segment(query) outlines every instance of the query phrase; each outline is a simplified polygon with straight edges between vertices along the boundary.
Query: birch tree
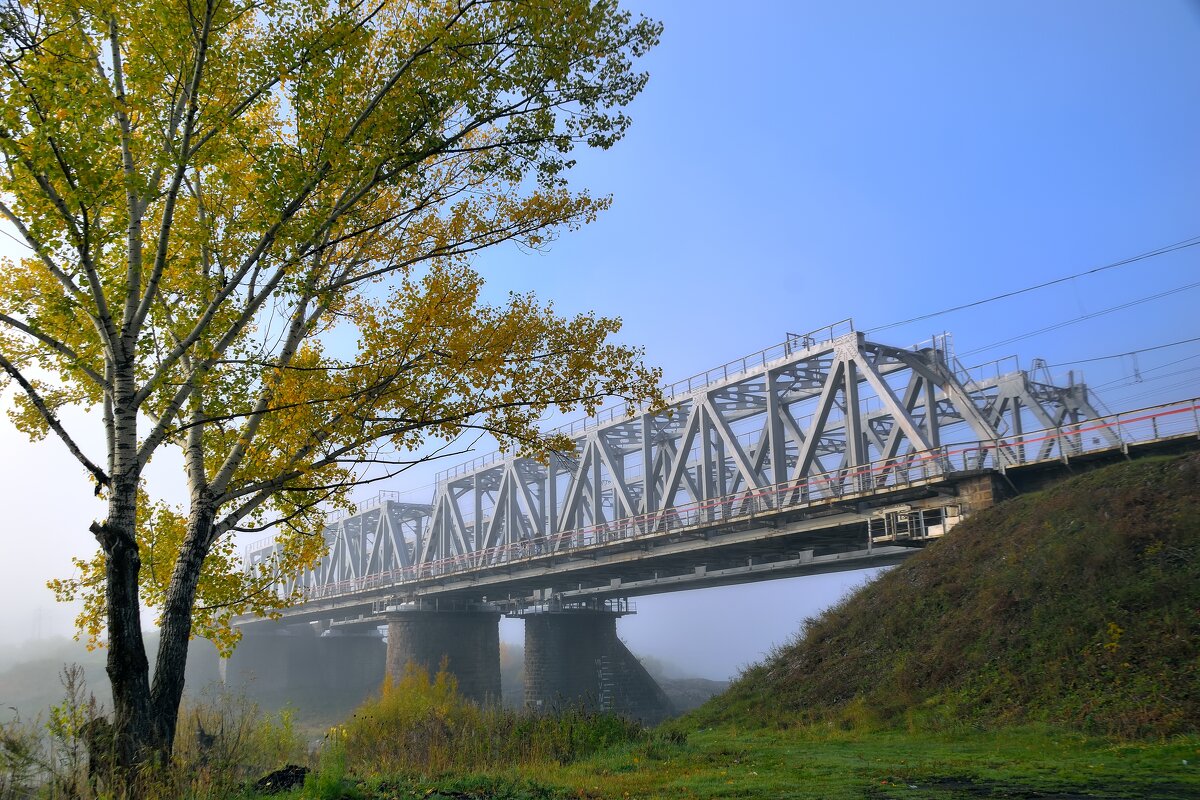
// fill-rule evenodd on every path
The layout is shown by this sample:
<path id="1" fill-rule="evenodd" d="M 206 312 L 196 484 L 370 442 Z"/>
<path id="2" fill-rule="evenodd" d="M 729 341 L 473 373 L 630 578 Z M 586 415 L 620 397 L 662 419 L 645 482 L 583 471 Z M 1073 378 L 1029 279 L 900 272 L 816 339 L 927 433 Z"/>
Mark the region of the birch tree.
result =
<path id="1" fill-rule="evenodd" d="M 655 397 L 658 376 L 635 349 L 612 343 L 620 321 L 590 314 L 566 318 L 528 293 L 485 303 L 472 255 L 505 242 L 537 250 L 559 233 L 588 223 L 609 203 L 567 184 L 574 147 L 608 148 L 627 131 L 626 107 L 647 81 L 634 62 L 658 41 L 659 25 L 599 0 L 0 0 L 0 215 L 29 251 L 0 265 L 0 364 L 15 425 L 33 438 L 53 437 L 69 450 L 106 504 L 106 516 L 89 527 L 100 551 L 75 580 L 55 585 L 66 597 L 93 587 L 84 621 L 106 640 L 119 762 L 128 768 L 170 754 L 190 635 L 220 633 L 232 613 L 266 609 L 257 587 L 238 571 L 230 537 L 237 531 L 283 531 L 286 568 L 300 568 L 318 556 L 323 509 L 344 499 L 370 464 L 376 477 L 400 471 L 430 444 L 482 430 L 533 456 L 561 444 L 539 434 L 535 423 L 548 409 L 593 411 L 606 396 L 638 403 Z M 179 510 L 155 501 L 143 478 L 148 461 L 166 447 L 181 452 L 190 498 Z M 89 452 L 61 412 L 71 406 L 94 409 L 103 426 L 103 452 Z M 161 638 L 152 675 L 142 636 L 141 600 L 157 607 Z"/>

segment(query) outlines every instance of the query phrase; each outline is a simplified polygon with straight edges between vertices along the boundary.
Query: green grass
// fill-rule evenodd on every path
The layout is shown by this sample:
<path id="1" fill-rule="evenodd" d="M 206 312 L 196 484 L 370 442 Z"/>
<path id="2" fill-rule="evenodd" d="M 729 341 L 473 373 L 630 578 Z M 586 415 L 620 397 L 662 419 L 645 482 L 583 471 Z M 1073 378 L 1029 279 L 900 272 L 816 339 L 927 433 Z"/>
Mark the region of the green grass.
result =
<path id="1" fill-rule="evenodd" d="M 567 765 L 541 764 L 468 775 L 378 777 L 346 784 L 341 791 L 330 794 L 295 792 L 290 797 L 358 797 L 368 800 L 407 800 L 411 798 L 495 798 L 505 800 L 549 800 L 553 798 L 592 798 L 596 800 L 635 798 L 890 798 L 1128 798 L 1132 800 L 1181 800 L 1200 797 L 1200 737 L 1177 737 L 1163 742 L 1120 742 L 1049 728 L 1023 727 L 990 732 L 970 731 L 934 734 L 897 731 L 846 731 L 826 726 L 784 730 L 719 728 L 695 732 L 683 743 L 655 736 L 641 743 L 619 746 Z"/>
<path id="2" fill-rule="evenodd" d="M 1200 797 L 1200 738 L 1180 739 L 1161 744 L 1119 744 L 1046 729 L 1007 729 L 996 733 L 920 734 L 892 731 L 853 732 L 816 728 L 783 731 L 763 729 L 743 730 L 724 728 L 695 733 L 686 745 L 650 758 L 642 747 L 609 754 L 562 770 L 559 780 L 600 797 L 691 797 L 714 798 L 757 797 L 786 798 L 936 797 L 972 796 L 970 786 L 991 786 L 1008 793 L 1071 792 L 1104 797 L 1157 798 Z"/>

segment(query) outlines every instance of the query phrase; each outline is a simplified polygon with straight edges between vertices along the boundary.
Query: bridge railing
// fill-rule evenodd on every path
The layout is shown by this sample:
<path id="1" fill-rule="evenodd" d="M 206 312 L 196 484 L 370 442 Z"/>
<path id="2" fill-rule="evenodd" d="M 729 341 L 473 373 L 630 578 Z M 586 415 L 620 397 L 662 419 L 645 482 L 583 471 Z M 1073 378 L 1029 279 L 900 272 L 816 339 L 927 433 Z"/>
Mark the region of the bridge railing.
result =
<path id="1" fill-rule="evenodd" d="M 1200 397 L 1188 400 L 1008 437 L 962 442 L 881 460 L 860 467 L 833 470 L 804 479 L 647 513 L 411 566 L 305 589 L 305 598 L 314 600 L 390 587 L 396 584 L 498 566 L 556 554 L 563 554 L 664 533 L 752 519 L 758 516 L 855 499 L 936 481 L 953 475 L 1034 463 L 1065 460 L 1083 455 L 1164 439 L 1200 435 Z"/>

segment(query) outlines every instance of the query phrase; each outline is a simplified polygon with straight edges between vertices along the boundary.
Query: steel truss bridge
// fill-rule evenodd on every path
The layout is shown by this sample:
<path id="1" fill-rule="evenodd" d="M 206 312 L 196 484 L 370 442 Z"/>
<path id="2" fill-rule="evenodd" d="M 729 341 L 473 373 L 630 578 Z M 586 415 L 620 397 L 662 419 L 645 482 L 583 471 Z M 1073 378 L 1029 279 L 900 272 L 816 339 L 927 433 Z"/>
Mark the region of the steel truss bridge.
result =
<path id="1" fill-rule="evenodd" d="M 922 541 L 944 533 L 966 512 L 954 484 L 962 478 L 1127 449 L 1129 444 L 1200 432 L 1197 401 L 1102 417 L 1082 382 L 1054 383 L 1044 369 L 1026 372 L 1007 360 L 965 370 L 952 355 L 948 335 L 909 348 L 869 340 L 848 321 L 779 344 L 665 388 L 667 407 L 659 412 L 620 406 L 560 429 L 574 441 L 576 453 L 542 462 L 498 454 L 484 456 L 439 474 L 431 504 L 408 503 L 387 492 L 330 521 L 325 531 L 329 554 L 309 572 L 276 580 L 281 598 L 299 590 L 308 602 L 284 611 L 285 617 L 357 615 L 362 622 L 403 603 L 485 601 L 513 614 L 545 602 L 594 603 L 641 594 L 898 562 Z M 246 550 L 247 569 L 270 570 L 277 545 L 266 540 Z"/>

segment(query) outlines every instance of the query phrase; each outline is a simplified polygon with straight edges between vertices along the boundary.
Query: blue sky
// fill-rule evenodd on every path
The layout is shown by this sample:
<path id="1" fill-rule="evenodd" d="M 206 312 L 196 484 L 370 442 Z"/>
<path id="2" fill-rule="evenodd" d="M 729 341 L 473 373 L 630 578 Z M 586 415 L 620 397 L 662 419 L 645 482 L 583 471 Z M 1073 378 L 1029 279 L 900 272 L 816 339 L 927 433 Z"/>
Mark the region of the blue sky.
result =
<path id="1" fill-rule="evenodd" d="M 848 316 L 867 329 L 1074 273 L 1200 234 L 1200 3 L 1183 0 L 812 2 L 625 0 L 626 7 L 664 21 L 663 44 L 645 59 L 651 82 L 630 111 L 635 121 L 626 139 L 607 153 L 579 153 L 576 185 L 615 196 L 613 208 L 587 229 L 560 239 L 545 254 L 503 249 L 476 261 L 496 294 L 533 289 L 566 312 L 591 310 L 624 318 L 623 340 L 641 345 L 670 381 Z M 1200 246 L 1004 301 L 879 333 L 880 340 L 903 345 L 949 330 L 967 363 L 1018 353 L 1023 364 L 1038 355 L 1053 363 L 1123 352 L 1200 335 L 1198 287 L 998 348 L 995 342 L 1200 280 Z M 722 677 L 795 631 L 799 621 L 864 578 L 854 573 L 639 600 L 640 613 L 620 623 L 632 648 L 683 663 L 701 674 Z M 5 425 L 0 440 L 7 454 L 0 478 L 21 499 L 15 520 L 50 531 L 38 552 L 2 566 L 2 590 L 49 605 L 44 578 L 65 571 L 66 553 L 88 549 L 80 534 L 94 510 L 74 510 L 69 499 L 81 493 L 77 470 L 48 443 L 30 446 Z M 1200 393 L 1200 342 L 1139 356 L 1145 383 L 1130 385 L 1130 359 L 1084 365 L 1091 384 L 1114 383 L 1099 394 L 1113 410 Z M 5 621 L 0 639 L 30 635 L 26 621 Z M 69 612 L 46 610 L 46 627 L 65 631 Z M 63 486 L 46 489 L 42 476 L 62 472 Z M 416 476 L 394 487 L 418 489 L 429 479 Z"/>
<path id="2" fill-rule="evenodd" d="M 531 287 L 569 311 L 588 309 L 624 317 L 624 339 L 642 345 L 670 379 L 682 377 L 844 317 L 867 329 L 1064 276 L 1200 235 L 1200 3 L 1145 0 L 1118 2 L 800 2 L 688 3 L 646 0 L 627 5 L 665 22 L 662 45 L 645 60 L 652 79 L 632 110 L 634 125 L 625 141 L 604 154 L 580 156 L 579 183 L 614 195 L 614 207 L 588 229 L 558 241 L 546 255 L 494 254 L 478 263 L 496 288 Z M 1200 246 L 1004 301 L 879 333 L 881 341 L 905 345 L 948 330 L 968 365 L 1016 353 L 1024 366 L 1037 355 L 1055 364 L 1200 336 L 1199 287 L 1000 347 L 992 343 L 1200 280 Z M 714 677 L 729 673 L 795 631 L 801 619 L 865 578 L 849 573 L 638 600 L 639 615 L 621 621 L 622 634 L 634 649 L 678 660 Z M 1138 356 L 1145 383 L 1104 388 L 1099 395 L 1113 410 L 1200 394 L 1200 342 Z M 1086 378 L 1096 384 L 1130 380 L 1130 359 L 1083 364 Z"/>
<path id="3" fill-rule="evenodd" d="M 646 61 L 652 81 L 633 109 L 635 124 L 626 140 L 609 152 L 581 157 L 579 183 L 616 196 L 613 209 L 588 229 L 557 242 L 549 255 L 481 259 L 480 266 L 498 287 L 531 286 L 569 310 L 591 308 L 625 318 L 625 339 L 645 345 L 651 360 L 676 377 L 781 340 L 785 331 L 805 330 L 850 316 L 866 329 L 1096 266 L 1200 233 L 1200 3 L 1154 2 L 959 3 L 744 3 L 734 15 L 724 3 L 642 2 L 637 7 L 666 23 L 662 45 Z M 1002 303 L 889 331 L 886 337 L 900 344 L 950 329 L 963 351 L 1200 279 L 1200 247 Z M 1190 291 L 1015 345 L 980 352 L 977 361 L 1017 353 L 1056 360 L 1106 354 L 1182 338 L 1200 291 Z"/>

